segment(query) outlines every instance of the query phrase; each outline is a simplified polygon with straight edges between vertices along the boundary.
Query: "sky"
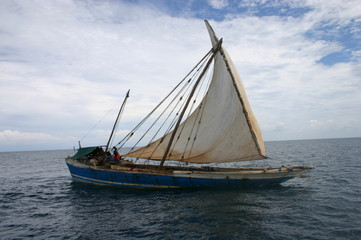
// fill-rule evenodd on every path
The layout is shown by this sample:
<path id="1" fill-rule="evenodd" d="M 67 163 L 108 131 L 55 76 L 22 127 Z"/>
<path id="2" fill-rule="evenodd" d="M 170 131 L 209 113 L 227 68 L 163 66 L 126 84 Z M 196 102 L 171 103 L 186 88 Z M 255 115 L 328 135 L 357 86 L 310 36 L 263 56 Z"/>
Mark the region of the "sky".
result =
<path id="1" fill-rule="evenodd" d="M 223 46 L 229 53 L 241 77 L 254 113 L 262 130 L 264 141 L 330 138 L 361 137 L 361 5 L 359 0 L 331 0 L 325 1 L 309 0 L 182 0 L 139 0 L 135 1 L 99 0 L 42 0 L 0 0 L 0 151 L 71 149 L 81 141 L 82 145 L 104 145 L 107 141 L 118 110 L 126 93 L 130 89 L 130 96 L 120 123 L 118 137 L 122 136 L 134 127 L 189 71 L 212 48 L 203 20 L 207 18 L 218 36 L 223 38 Z"/>

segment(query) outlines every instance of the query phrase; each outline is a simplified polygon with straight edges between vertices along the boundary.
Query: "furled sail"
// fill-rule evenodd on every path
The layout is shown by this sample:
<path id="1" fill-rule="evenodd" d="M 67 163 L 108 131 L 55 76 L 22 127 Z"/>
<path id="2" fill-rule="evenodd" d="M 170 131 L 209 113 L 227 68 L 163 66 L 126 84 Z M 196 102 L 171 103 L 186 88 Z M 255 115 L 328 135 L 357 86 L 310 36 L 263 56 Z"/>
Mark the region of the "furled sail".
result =
<path id="1" fill-rule="evenodd" d="M 257 160 L 265 158 L 265 149 L 260 129 L 251 109 L 244 89 L 239 76 L 229 56 L 225 50 L 222 48 L 215 53 L 213 68 L 214 67 L 212 79 L 207 93 L 199 105 L 189 117 L 182 122 L 177 131 L 176 138 L 173 142 L 166 160 L 199 163 L 215 163 Z M 168 145 L 172 132 L 146 146 L 126 154 L 125 156 L 155 160 L 161 160 Z M 206 21 L 207 28 L 209 32 L 213 46 L 217 46 L 218 40 L 208 22 Z"/>

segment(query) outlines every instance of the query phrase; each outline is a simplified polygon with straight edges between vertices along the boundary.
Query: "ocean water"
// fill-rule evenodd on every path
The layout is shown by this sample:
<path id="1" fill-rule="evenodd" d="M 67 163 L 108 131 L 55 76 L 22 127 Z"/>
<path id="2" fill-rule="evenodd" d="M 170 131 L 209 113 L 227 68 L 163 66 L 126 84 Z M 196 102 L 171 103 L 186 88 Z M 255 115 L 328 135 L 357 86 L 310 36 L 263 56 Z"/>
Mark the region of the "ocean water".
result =
<path id="1" fill-rule="evenodd" d="M 277 166 L 281 164 L 300 165 L 304 164 L 313 165 L 317 168 L 310 172 L 311 177 L 294 179 L 275 187 L 263 187 L 240 189 L 135 190 L 109 187 L 102 187 L 72 182 L 64 160 L 67 155 L 72 155 L 74 151 L 59 151 L 9 152 L 0 153 L 0 239 L 179 239 L 361 239 L 361 138 L 340 139 L 266 142 L 268 153 L 273 159 L 257 162 L 257 165 L 266 164 Z"/>

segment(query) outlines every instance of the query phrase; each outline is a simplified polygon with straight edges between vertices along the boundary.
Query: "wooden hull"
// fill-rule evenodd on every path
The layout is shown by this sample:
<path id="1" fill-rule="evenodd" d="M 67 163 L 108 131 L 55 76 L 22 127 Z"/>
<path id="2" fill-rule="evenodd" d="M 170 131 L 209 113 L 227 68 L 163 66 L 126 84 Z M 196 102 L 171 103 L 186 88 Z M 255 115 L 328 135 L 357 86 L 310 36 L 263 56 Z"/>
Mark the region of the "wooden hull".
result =
<path id="1" fill-rule="evenodd" d="M 187 171 L 173 170 L 166 170 L 144 169 L 132 167 L 125 167 L 117 165 L 105 167 L 99 166 L 93 166 L 79 162 L 70 158 L 66 158 L 66 163 L 74 181 L 82 182 L 100 185 L 116 186 L 134 188 L 186 188 L 209 187 L 243 187 L 269 185 L 279 184 L 295 177 L 300 177 L 305 172 L 314 167 L 291 167 L 260 169 L 262 168 L 236 169 L 229 169 L 213 168 L 208 170 L 200 169 Z"/>

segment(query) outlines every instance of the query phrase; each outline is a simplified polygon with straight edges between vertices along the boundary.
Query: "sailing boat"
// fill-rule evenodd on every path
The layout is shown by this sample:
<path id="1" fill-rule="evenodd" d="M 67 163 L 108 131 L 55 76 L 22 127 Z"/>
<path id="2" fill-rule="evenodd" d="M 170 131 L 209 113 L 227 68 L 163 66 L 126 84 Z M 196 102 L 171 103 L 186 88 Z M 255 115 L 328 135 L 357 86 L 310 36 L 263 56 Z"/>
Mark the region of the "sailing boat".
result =
<path id="1" fill-rule="evenodd" d="M 312 170 L 313 166 L 288 166 L 260 168 L 238 167 L 228 167 L 232 163 L 259 160 L 267 158 L 260 128 L 252 111 L 240 78 L 230 57 L 222 45 L 222 39 L 218 39 L 209 23 L 204 20 L 212 42 L 212 48 L 196 66 L 166 98 L 121 141 L 114 147 L 115 157 L 109 151 L 109 143 L 113 137 L 114 127 L 119 123 L 119 118 L 130 92 L 128 92 L 114 125 L 112 133 L 105 149 L 101 146 L 80 148 L 74 156 L 66 158 L 66 163 L 74 181 L 105 185 L 139 188 L 180 188 L 203 187 L 237 187 L 278 184 L 295 177 L 302 177 L 306 171 Z M 123 146 L 133 136 L 147 118 L 167 102 L 167 107 L 161 113 L 167 121 L 170 116 L 175 116 L 163 133 L 159 128 L 149 142 L 139 147 L 135 146 L 128 151 L 123 152 L 119 160 L 117 150 L 124 150 Z M 195 104 L 200 95 L 201 89 L 205 89 L 198 105 Z M 209 81 L 208 86 L 202 82 L 208 77 Z M 169 106 L 178 106 L 177 110 Z M 164 128 L 164 124 L 157 124 Z M 174 90 L 181 88 L 178 92 Z"/>

